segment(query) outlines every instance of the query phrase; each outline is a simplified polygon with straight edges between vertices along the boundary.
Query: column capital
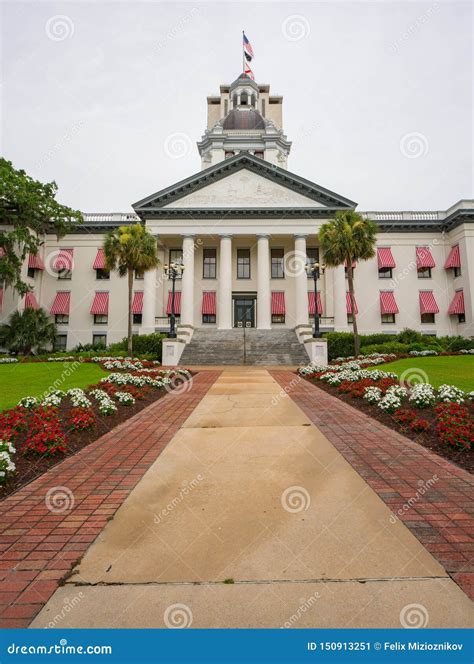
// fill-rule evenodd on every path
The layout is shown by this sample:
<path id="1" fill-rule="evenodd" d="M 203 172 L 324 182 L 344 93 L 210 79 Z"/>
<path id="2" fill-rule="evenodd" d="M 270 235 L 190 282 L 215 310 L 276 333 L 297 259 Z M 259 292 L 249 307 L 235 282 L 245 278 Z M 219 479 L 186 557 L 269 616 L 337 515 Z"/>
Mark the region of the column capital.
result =
<path id="1" fill-rule="evenodd" d="M 257 236 L 258 239 L 269 239 L 270 235 L 266 233 L 258 233 Z"/>
<path id="2" fill-rule="evenodd" d="M 189 239 L 194 240 L 195 236 L 196 238 L 195 234 L 191 233 L 185 233 L 187 234 L 182 234 L 182 238 L 185 239 Z"/>
<path id="3" fill-rule="evenodd" d="M 294 234 L 294 239 L 305 239 L 305 241 L 308 237 L 308 234 L 298 233 L 296 234 Z"/>
<path id="4" fill-rule="evenodd" d="M 221 233 L 223 234 L 219 234 L 220 239 L 223 239 L 227 238 L 232 239 L 232 234 L 226 233 Z"/>

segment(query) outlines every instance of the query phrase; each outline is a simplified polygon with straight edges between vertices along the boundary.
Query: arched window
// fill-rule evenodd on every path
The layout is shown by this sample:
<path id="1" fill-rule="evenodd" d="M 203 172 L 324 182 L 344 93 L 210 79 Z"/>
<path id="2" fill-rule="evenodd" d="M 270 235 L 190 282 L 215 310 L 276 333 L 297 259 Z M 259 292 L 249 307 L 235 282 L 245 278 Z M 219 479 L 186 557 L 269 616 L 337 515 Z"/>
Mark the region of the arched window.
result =
<path id="1" fill-rule="evenodd" d="M 248 105 L 248 102 L 249 98 L 247 92 L 246 93 L 245 91 L 241 93 L 241 105 Z"/>

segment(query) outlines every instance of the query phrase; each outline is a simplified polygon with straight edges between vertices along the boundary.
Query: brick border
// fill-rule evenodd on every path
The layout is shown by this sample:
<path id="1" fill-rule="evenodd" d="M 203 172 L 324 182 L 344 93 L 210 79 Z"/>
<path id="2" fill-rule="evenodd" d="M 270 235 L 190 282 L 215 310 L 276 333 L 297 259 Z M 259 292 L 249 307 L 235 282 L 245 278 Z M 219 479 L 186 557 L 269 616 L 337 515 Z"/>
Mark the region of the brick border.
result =
<path id="1" fill-rule="evenodd" d="M 439 562 L 468 596 L 474 599 L 474 540 L 472 536 L 474 521 L 474 479 L 468 472 L 430 451 L 306 380 L 289 371 L 273 370 L 271 374 L 295 402 L 395 514 Z M 436 475 L 438 479 L 422 496 L 419 492 L 420 485 Z"/>
<path id="2" fill-rule="evenodd" d="M 6 498 L 0 504 L 0 583 L 0 628 L 27 627 L 58 587 L 60 580 L 85 552 L 204 396 L 219 375 L 220 371 L 207 371 L 195 375 L 189 389 L 183 388 L 178 392 L 168 394 L 150 405 L 103 436 Z M 52 510 L 48 508 L 45 501 L 48 490 L 56 488 L 57 504 L 52 493 Z M 66 487 L 65 502 L 59 498 L 59 488 Z M 69 501 L 70 509 L 63 509 Z"/>

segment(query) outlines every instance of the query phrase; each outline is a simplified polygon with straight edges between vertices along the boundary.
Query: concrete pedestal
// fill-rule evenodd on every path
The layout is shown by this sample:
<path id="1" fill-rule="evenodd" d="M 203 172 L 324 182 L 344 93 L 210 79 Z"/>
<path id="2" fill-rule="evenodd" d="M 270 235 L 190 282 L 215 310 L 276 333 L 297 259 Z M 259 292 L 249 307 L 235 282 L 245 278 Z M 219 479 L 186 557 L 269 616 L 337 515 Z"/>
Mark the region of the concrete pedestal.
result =
<path id="1" fill-rule="evenodd" d="M 162 341 L 162 366 L 176 366 L 179 362 L 182 353 L 185 347 L 185 343 L 181 340 L 177 339 L 167 339 Z"/>
<path id="2" fill-rule="evenodd" d="M 311 362 L 318 365 L 323 366 L 328 365 L 328 356 L 327 341 L 324 339 L 319 339 L 312 338 L 304 341 L 304 346 L 308 354 L 308 356 Z"/>

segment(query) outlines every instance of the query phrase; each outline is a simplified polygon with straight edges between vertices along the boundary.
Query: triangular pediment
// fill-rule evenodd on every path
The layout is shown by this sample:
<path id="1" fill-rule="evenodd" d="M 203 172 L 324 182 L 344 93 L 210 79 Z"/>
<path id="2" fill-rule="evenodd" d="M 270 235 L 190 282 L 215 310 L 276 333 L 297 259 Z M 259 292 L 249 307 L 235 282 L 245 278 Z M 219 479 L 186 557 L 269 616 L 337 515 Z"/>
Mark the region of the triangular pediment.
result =
<path id="1" fill-rule="evenodd" d="M 356 203 L 294 174 L 247 153 L 241 153 L 142 200 L 132 205 L 136 212 L 143 217 L 151 215 L 154 210 L 163 213 L 167 210 L 216 210 L 258 209 L 262 210 L 275 208 L 282 209 L 320 209 L 324 208 L 341 209 L 354 208 Z"/>

